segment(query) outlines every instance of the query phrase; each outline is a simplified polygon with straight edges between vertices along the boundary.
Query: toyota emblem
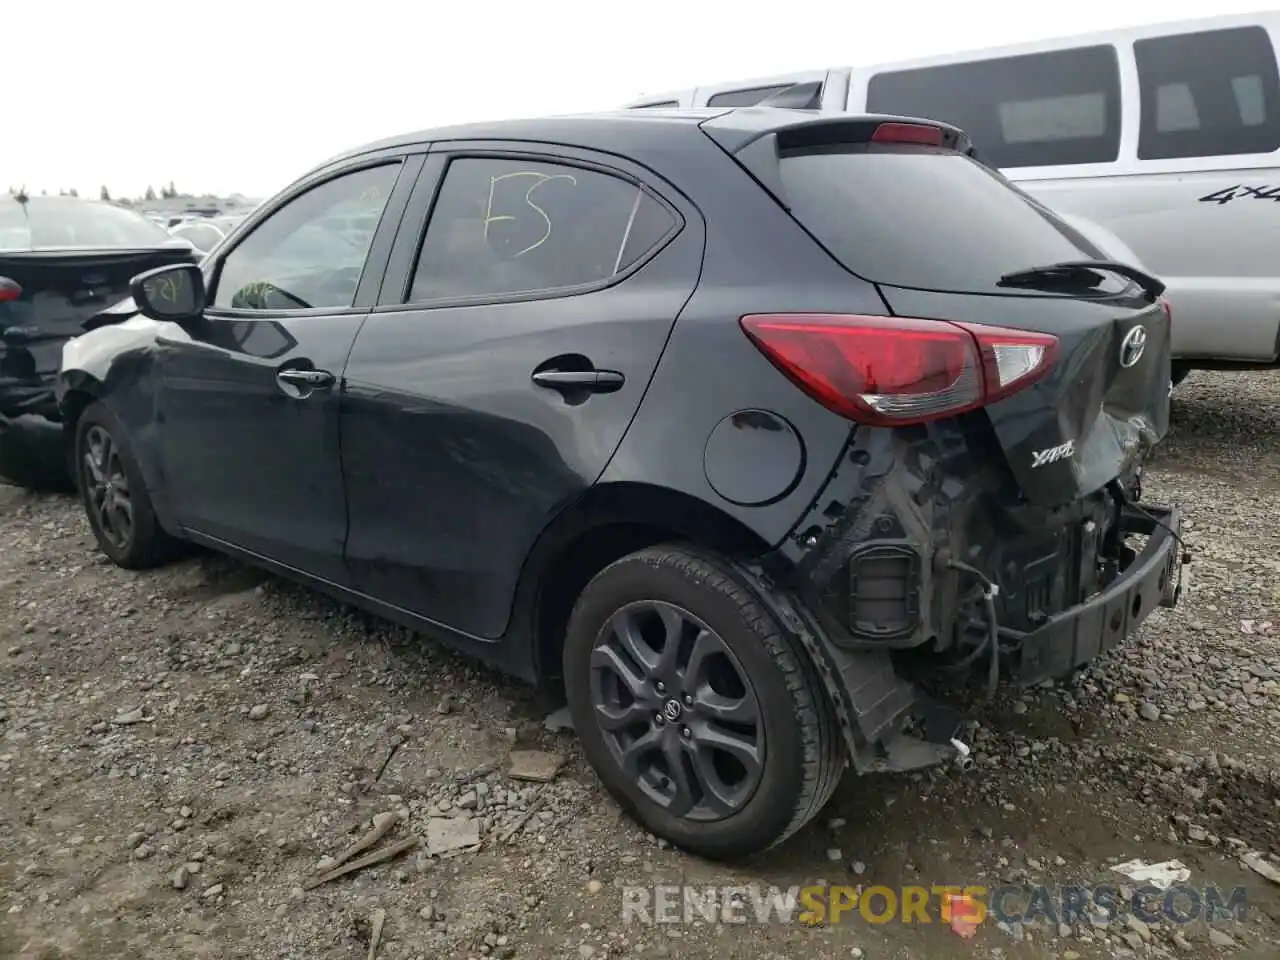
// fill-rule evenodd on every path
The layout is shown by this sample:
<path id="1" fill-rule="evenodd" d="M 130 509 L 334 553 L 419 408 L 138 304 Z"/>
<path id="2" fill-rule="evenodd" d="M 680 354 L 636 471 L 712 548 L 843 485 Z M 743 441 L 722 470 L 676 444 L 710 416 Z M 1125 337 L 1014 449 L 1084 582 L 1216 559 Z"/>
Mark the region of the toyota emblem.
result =
<path id="1" fill-rule="evenodd" d="M 683 709 L 679 700 L 672 698 L 665 702 L 663 709 L 663 713 L 668 721 L 674 722 L 681 716 Z"/>
<path id="2" fill-rule="evenodd" d="M 1142 357 L 1147 343 L 1147 332 L 1144 326 L 1138 325 L 1131 329 L 1122 341 L 1120 351 L 1120 364 L 1122 368 L 1130 368 L 1136 365 Z"/>

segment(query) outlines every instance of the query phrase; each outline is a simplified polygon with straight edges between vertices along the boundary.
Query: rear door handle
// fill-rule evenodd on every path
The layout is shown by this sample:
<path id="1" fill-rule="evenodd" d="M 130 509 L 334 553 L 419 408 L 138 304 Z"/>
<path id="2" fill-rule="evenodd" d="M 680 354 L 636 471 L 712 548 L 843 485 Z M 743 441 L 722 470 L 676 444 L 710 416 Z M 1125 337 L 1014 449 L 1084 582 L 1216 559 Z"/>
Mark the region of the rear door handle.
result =
<path id="1" fill-rule="evenodd" d="M 332 373 L 322 370 L 287 368 L 276 372 L 277 380 L 289 385 L 309 390 L 328 387 L 334 383 L 336 378 Z"/>
<path id="2" fill-rule="evenodd" d="M 588 370 L 584 371 L 539 371 L 532 374 L 532 381 L 538 386 L 559 390 L 583 390 L 595 393 L 608 393 L 615 392 L 623 386 L 625 379 L 620 372 L 609 370 Z"/>

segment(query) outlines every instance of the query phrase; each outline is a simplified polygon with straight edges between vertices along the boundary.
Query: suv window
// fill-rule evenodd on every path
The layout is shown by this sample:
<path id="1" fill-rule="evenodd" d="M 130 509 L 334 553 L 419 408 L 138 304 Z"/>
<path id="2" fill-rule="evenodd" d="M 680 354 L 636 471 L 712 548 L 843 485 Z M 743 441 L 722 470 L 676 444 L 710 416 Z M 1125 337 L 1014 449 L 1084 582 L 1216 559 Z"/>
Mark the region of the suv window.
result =
<path id="1" fill-rule="evenodd" d="M 600 282 L 626 270 L 670 236 L 678 222 L 665 206 L 634 183 L 609 174 L 569 165 L 520 159 L 462 158 L 450 162 L 434 204 L 411 286 L 409 301 L 482 297 L 555 290 Z"/>
<path id="2" fill-rule="evenodd" d="M 1110 162 L 1118 158 L 1120 137 L 1120 88 L 1118 59 L 1114 46 L 1103 45 L 881 73 L 869 79 L 867 95 L 867 111 L 940 120 L 958 126 L 968 134 L 984 161 L 1001 168 Z"/>
<path id="3" fill-rule="evenodd" d="M 214 307 L 262 310 L 318 308 L 337 309 L 351 307 L 376 227 L 401 165 L 396 162 L 353 172 L 325 182 L 289 201 L 254 228 L 222 261 L 213 297 Z"/>
<path id="4" fill-rule="evenodd" d="M 789 89 L 794 85 L 790 83 L 741 89 L 732 91 L 725 91 L 711 96 L 706 105 L 718 107 L 740 107 L 753 106 L 773 95 Z"/>
<path id="5" fill-rule="evenodd" d="M 779 160 L 784 202 L 792 214 L 842 265 L 868 281 L 921 289 L 992 294 L 1004 292 L 996 283 L 1007 272 L 1061 261 L 1099 258 L 1102 254 L 1075 231 L 993 169 L 957 152 L 909 147 L 842 145 L 784 152 Z M 1109 278 L 1099 294 L 1124 288 Z"/>
<path id="6" fill-rule="evenodd" d="M 1268 153 L 1280 147 L 1280 80 L 1277 72 L 1276 55 L 1265 28 L 1244 27 L 1140 40 L 1133 43 L 1141 96 L 1141 118 L 1138 159 L 1152 159 Z"/>
<path id="7" fill-rule="evenodd" d="M 636 105 L 633 109 L 663 109 L 678 108 L 680 104 L 678 101 L 663 101 Z"/>

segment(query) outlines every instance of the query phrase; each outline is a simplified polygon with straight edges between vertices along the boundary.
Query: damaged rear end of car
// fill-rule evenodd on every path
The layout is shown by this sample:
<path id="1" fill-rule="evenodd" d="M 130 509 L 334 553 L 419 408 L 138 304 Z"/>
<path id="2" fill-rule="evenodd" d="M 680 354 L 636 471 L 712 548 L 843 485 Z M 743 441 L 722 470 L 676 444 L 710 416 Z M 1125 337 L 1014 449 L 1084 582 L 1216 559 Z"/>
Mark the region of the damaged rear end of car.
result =
<path id="1" fill-rule="evenodd" d="M 960 717 L 927 694 L 944 678 L 976 673 L 992 692 L 1001 675 L 1025 685 L 1066 675 L 1128 637 L 1155 608 L 1177 603 L 1184 562 L 1177 509 L 1143 502 L 1142 467 L 1169 427 L 1170 315 L 1159 279 L 1106 257 L 1078 232 L 975 158 L 963 133 L 945 125 L 897 118 L 806 118 L 751 131 L 739 116 L 707 121 L 702 128 L 766 190 L 824 254 L 878 291 L 885 310 L 743 314 L 741 329 L 778 371 L 819 404 L 851 422 L 847 445 L 820 494 L 758 575 L 780 618 L 795 631 L 820 669 L 858 769 L 904 769 L 942 760 L 956 748 Z"/>

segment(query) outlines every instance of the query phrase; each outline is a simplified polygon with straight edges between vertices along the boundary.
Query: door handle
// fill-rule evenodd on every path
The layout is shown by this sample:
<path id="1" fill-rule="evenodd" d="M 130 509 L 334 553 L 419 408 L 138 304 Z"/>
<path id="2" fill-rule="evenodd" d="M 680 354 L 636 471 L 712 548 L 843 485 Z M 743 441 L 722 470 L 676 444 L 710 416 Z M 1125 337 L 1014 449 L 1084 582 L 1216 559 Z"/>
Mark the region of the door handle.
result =
<path id="1" fill-rule="evenodd" d="M 623 386 L 625 379 L 620 372 L 608 370 L 559 371 L 536 371 L 532 376 L 533 383 L 542 387 L 564 391 L 585 391 L 595 393 L 608 393 L 615 392 Z"/>
<path id="2" fill-rule="evenodd" d="M 277 371 L 276 375 L 277 381 L 296 387 L 307 389 L 313 389 L 329 387 L 335 382 L 335 376 L 328 371 L 307 369 L 287 368 Z"/>

